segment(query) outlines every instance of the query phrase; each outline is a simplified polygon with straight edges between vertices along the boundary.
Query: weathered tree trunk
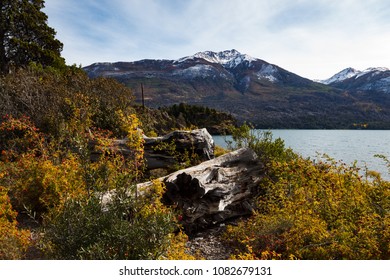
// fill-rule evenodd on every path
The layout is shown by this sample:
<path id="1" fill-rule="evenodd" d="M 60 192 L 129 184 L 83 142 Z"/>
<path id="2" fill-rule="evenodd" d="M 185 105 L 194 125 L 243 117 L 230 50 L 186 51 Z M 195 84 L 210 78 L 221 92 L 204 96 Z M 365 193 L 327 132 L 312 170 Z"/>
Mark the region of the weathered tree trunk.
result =
<path id="1" fill-rule="evenodd" d="M 210 160 L 210 159 L 214 158 L 214 142 L 212 137 L 205 128 L 188 131 L 175 131 L 164 136 L 158 137 L 144 137 L 145 142 L 144 145 L 144 153 L 146 164 L 146 169 L 151 170 L 161 168 L 168 168 L 175 164 L 180 164 L 182 159 L 181 155 L 184 155 L 185 151 L 196 154 L 200 161 Z M 132 152 L 127 145 L 127 139 L 121 139 L 117 140 L 113 140 L 111 144 L 113 150 L 120 153 L 125 156 L 131 156 Z M 96 151 L 91 154 L 91 158 L 94 162 L 101 156 L 100 152 Z M 171 149 L 160 149 L 157 147 L 163 143 L 169 145 Z M 91 146 L 95 145 L 91 142 Z"/>
<path id="2" fill-rule="evenodd" d="M 175 172 L 159 179 L 166 185 L 166 192 L 164 196 L 164 203 L 175 205 L 182 210 L 183 216 L 182 223 L 188 234 L 230 219 L 251 214 L 253 210 L 253 201 L 259 194 L 259 183 L 263 175 L 263 165 L 253 150 L 246 148 L 231 152 L 215 159 L 213 153 L 214 143 L 212 138 L 205 128 L 191 131 L 176 131 L 162 137 L 149 138 L 145 136 L 145 153 L 148 169 L 163 168 L 169 166 L 178 159 L 169 152 L 162 150 L 156 150 L 156 145 L 163 143 L 173 144 L 177 152 L 182 152 L 187 149 L 199 155 L 205 161 L 198 165 Z M 113 145 L 115 149 L 125 155 L 132 155 L 127 145 L 127 140 L 116 140 Z M 142 196 L 144 191 L 147 191 L 152 182 L 137 184 L 137 193 Z M 107 193 L 104 197 L 105 203 L 110 200 L 111 194 Z"/>
<path id="3" fill-rule="evenodd" d="M 175 205 L 183 211 L 183 218 L 182 222 L 185 230 L 189 233 L 223 222 L 230 219 L 251 214 L 253 210 L 253 200 L 259 193 L 259 188 L 258 186 L 263 174 L 263 165 L 258 159 L 255 153 L 249 149 L 241 149 L 183 170 L 180 170 L 160 179 L 165 183 L 167 189 L 164 198 L 166 203 Z M 139 184 L 138 187 L 143 189 L 152 183 L 148 182 L 147 183 Z"/>
<path id="4" fill-rule="evenodd" d="M 212 137 L 205 128 L 188 131 L 175 131 L 160 137 L 145 137 L 144 149 L 147 169 L 151 170 L 159 168 L 166 168 L 176 163 L 180 164 L 181 156 L 179 155 L 184 155 L 185 151 L 196 154 L 201 161 L 209 160 L 214 158 L 214 142 Z M 163 143 L 174 146 L 174 151 L 170 150 L 158 149 L 156 148 Z"/>

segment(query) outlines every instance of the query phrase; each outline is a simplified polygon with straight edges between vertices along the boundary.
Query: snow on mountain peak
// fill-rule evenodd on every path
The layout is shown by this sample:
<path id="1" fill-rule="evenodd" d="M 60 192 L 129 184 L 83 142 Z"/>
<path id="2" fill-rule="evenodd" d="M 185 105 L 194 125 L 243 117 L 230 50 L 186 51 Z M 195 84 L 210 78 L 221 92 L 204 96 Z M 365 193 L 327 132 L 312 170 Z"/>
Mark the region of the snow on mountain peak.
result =
<path id="1" fill-rule="evenodd" d="M 321 80 L 320 82 L 327 85 L 336 82 L 340 82 L 357 75 L 361 73 L 362 72 L 353 68 L 349 67 L 332 76 L 331 78 L 325 80 Z"/>
<path id="2" fill-rule="evenodd" d="M 368 74 L 375 75 L 379 74 L 382 72 L 389 71 L 389 69 L 384 67 L 371 67 L 362 71 L 354 69 L 355 68 L 347 68 L 341 71 L 330 78 L 326 80 L 323 80 L 317 81 L 326 85 L 336 82 L 341 82 L 345 80 L 353 77 L 356 79 L 363 76 Z"/>
<path id="3" fill-rule="evenodd" d="M 182 62 L 189 59 L 193 59 L 200 58 L 210 62 L 220 64 L 226 68 L 234 68 L 238 65 L 245 61 L 249 63 L 253 62 L 251 61 L 256 61 L 257 59 L 245 54 L 241 54 L 241 53 L 234 49 L 230 50 L 229 50 L 218 52 L 207 51 L 203 52 L 199 52 L 192 56 L 187 56 L 176 61 L 178 62 Z"/>
<path id="4" fill-rule="evenodd" d="M 389 71 L 389 69 L 385 67 L 372 67 L 368 68 L 362 72 L 382 72 Z"/>
<path id="5" fill-rule="evenodd" d="M 389 71 L 389 69 L 385 67 L 371 67 L 362 71 L 356 75 L 355 79 L 356 79 L 367 74 L 376 75 L 376 74 L 380 74 L 382 72 Z"/>

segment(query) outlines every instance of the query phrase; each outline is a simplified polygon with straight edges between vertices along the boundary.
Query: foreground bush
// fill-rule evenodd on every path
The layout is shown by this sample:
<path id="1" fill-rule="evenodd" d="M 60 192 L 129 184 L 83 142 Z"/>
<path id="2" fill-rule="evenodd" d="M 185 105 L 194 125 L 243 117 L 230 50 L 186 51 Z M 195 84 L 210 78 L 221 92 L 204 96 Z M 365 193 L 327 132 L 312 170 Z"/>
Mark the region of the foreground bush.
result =
<path id="1" fill-rule="evenodd" d="M 132 108 L 134 97 L 129 89 L 113 80 L 101 78 L 92 80 L 82 71 L 74 67 L 61 70 L 47 69 L 32 65 L 0 78 L 0 185 L 1 189 L 0 210 L 0 258 L 22 259 L 29 244 L 28 232 L 17 229 L 16 218 L 33 218 L 40 226 L 35 237 L 42 237 L 32 244 L 42 250 L 46 258 L 65 259 L 154 259 L 191 258 L 184 252 L 185 234 L 172 234 L 179 229 L 173 210 L 162 205 L 160 201 L 163 190 L 161 183 L 157 183 L 141 196 L 133 187 L 144 177 L 143 147 L 142 126 Z M 125 158 L 113 148 L 112 141 L 120 137 L 127 137 L 130 152 Z M 101 195 L 108 192 L 116 193 L 110 203 L 103 202 Z"/>
<path id="2" fill-rule="evenodd" d="M 17 212 L 13 210 L 8 196 L 5 188 L 0 186 L 0 260 L 9 259 L 20 259 L 24 257 L 27 250 L 30 244 L 30 232 L 27 230 L 22 230 L 18 229 L 16 220 Z M 2 175 L 0 171 L 0 178 Z"/>
<path id="3" fill-rule="evenodd" d="M 84 181 L 81 176 L 81 172 L 79 168 L 79 161 L 76 155 L 68 154 L 59 158 L 57 153 L 52 153 L 44 136 L 26 116 L 18 119 L 9 116 L 3 120 L 0 126 L 0 137 L 1 141 L 0 148 L 1 154 L 0 169 L 4 174 L 0 180 L 0 184 L 7 188 L 10 195 L 13 206 L 17 211 L 22 212 L 27 210 L 39 214 L 44 212 L 53 207 L 57 207 L 70 197 L 76 197 L 83 194 L 86 190 L 86 186 Z"/>
<path id="4" fill-rule="evenodd" d="M 227 240 L 237 248 L 237 254 L 232 258 L 243 259 L 381 259 L 390 259 L 390 183 L 382 180 L 379 176 L 363 178 L 356 167 L 337 163 L 329 159 L 315 164 L 310 160 L 298 157 L 292 160 L 280 161 L 271 161 L 268 167 L 269 175 L 263 180 L 261 187 L 264 193 L 258 200 L 256 214 L 248 220 L 240 223 L 238 227 L 230 227 L 226 236 Z"/>
<path id="5" fill-rule="evenodd" d="M 65 259 L 157 259 L 163 256 L 169 247 L 175 226 L 175 220 L 172 211 L 160 203 L 162 185 L 156 182 L 150 191 L 149 198 L 137 198 L 134 187 L 122 192 L 118 188 L 113 194 L 109 203 L 104 203 L 101 197 L 93 195 L 83 200 L 71 200 L 66 203 L 63 209 L 51 213 L 46 220 L 47 224 L 44 232 L 46 248 L 50 258 Z"/>
<path id="6" fill-rule="evenodd" d="M 126 115 L 120 111 L 116 112 L 121 124 L 120 129 L 127 132 L 130 152 L 125 158 L 110 147 L 112 133 L 108 131 L 95 130 L 90 115 L 82 115 L 79 107 L 72 104 L 72 116 L 65 130 L 60 132 L 65 136 L 54 140 L 39 131 L 28 117 L 19 118 L 7 117 L 0 126 L 1 138 L 0 184 L 1 188 L 0 205 L 0 258 L 22 259 L 29 244 L 29 232 L 17 229 L 15 208 L 20 213 L 27 213 L 41 224 L 40 233 L 41 239 L 34 244 L 42 250 L 45 258 L 56 259 L 155 259 L 162 258 L 169 259 L 181 257 L 190 258 L 184 251 L 185 235 L 181 234 L 177 236 L 173 233 L 179 228 L 173 210 L 163 205 L 160 201 L 165 187 L 157 181 L 147 189 L 138 190 L 134 187 L 142 176 L 143 166 L 143 140 L 141 132 L 137 129 L 139 125 L 136 115 Z M 103 199 L 107 193 L 112 193 L 109 201 Z M 91 152 L 96 152 L 96 159 L 91 161 Z"/>

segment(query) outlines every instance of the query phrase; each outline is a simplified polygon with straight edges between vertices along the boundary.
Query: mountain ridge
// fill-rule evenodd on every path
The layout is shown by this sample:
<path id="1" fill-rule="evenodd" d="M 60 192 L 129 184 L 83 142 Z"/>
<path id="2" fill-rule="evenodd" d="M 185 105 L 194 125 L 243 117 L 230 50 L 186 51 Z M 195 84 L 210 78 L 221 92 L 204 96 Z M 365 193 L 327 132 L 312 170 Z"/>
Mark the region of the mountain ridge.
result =
<path id="1" fill-rule="evenodd" d="M 174 60 L 156 60 L 148 59 L 132 62 L 96 63 L 83 68 L 90 77 L 111 77 L 125 84 L 133 90 L 139 102 L 141 101 L 140 84 L 143 84 L 145 91 L 145 103 L 151 107 L 160 107 L 183 103 L 205 106 L 230 113 L 241 121 L 248 121 L 260 128 L 351 128 L 369 123 L 371 128 L 390 127 L 390 114 L 386 106 L 390 104 L 390 98 L 381 91 L 373 95 L 354 88 L 348 88 L 343 84 L 346 80 L 340 79 L 327 85 L 307 79 L 266 61 L 243 54 L 233 49 L 219 52 L 206 51 Z"/>
<path id="2" fill-rule="evenodd" d="M 390 94 L 390 69 L 383 67 L 371 67 L 362 71 L 351 68 L 347 68 L 337 73 L 333 76 L 328 79 L 320 81 L 319 82 L 324 84 L 329 85 L 342 89 L 368 91 L 375 91 L 382 92 Z"/>

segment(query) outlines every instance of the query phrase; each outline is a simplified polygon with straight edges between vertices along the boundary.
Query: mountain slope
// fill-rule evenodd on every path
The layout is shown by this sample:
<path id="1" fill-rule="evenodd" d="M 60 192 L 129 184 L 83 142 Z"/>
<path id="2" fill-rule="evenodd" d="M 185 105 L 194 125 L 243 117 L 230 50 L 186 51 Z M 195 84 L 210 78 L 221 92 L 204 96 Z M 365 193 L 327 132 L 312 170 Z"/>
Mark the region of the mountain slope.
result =
<path id="1" fill-rule="evenodd" d="M 322 83 L 336 87 L 342 89 L 357 91 L 363 91 L 380 92 L 390 94 L 390 70 L 386 68 L 382 67 L 377 67 L 375 68 L 369 68 L 363 71 L 356 70 L 352 68 L 347 68 L 336 74 L 327 80 L 321 81 Z"/>
<path id="2" fill-rule="evenodd" d="M 360 73 L 362 72 L 353 68 L 346 68 L 333 76 L 330 78 L 325 80 L 321 80 L 318 82 L 320 82 L 327 85 L 338 82 L 341 82 L 347 79 L 355 76 Z"/>
<path id="3" fill-rule="evenodd" d="M 181 103 L 201 105 L 221 110 L 230 113 L 237 118 L 243 121 L 249 121 L 262 128 L 347 128 L 362 123 L 371 123 L 375 127 L 390 124 L 390 116 L 381 103 L 376 101 L 372 101 L 370 96 L 365 96 L 333 87 L 333 81 L 328 85 L 321 84 L 299 76 L 271 63 L 241 53 L 235 50 L 229 50 L 218 52 L 205 51 L 175 60 L 144 60 L 132 62 L 102 63 L 96 63 L 84 68 L 91 77 L 112 77 L 132 88 L 140 101 L 141 83 L 145 89 L 145 104 L 152 107 L 158 107 Z M 333 79 L 338 82 L 344 79 Z M 343 76 L 351 75 L 347 73 Z"/>

